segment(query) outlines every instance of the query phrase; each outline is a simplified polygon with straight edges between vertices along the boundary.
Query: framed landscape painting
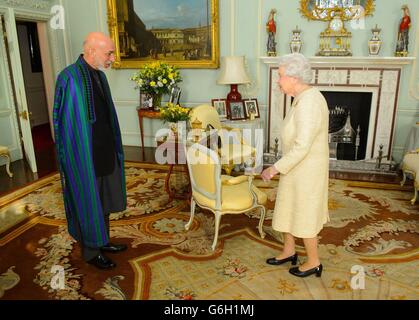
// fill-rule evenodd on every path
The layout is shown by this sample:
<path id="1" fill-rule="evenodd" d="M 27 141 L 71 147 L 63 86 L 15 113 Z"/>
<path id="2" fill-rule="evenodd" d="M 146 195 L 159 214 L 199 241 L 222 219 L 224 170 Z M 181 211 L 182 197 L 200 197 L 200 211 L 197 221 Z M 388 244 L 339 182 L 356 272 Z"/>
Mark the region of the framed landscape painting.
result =
<path id="1" fill-rule="evenodd" d="M 137 69 L 150 62 L 159 61 L 174 65 L 180 68 L 219 68 L 219 27 L 218 0 L 107 0 L 109 33 L 116 46 L 114 68 Z"/>

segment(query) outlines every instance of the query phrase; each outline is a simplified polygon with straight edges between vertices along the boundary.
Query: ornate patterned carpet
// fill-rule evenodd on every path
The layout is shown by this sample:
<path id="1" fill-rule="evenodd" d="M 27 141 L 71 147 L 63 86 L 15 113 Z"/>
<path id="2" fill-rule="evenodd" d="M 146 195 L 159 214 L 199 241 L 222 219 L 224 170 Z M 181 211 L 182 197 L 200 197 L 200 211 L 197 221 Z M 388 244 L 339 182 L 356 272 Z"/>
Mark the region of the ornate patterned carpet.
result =
<path id="1" fill-rule="evenodd" d="M 168 167 L 148 164 L 126 163 L 128 207 L 126 211 L 111 216 L 111 236 L 113 242 L 129 244 L 129 250 L 110 257 L 118 264 L 114 270 L 100 271 L 80 260 L 80 246 L 67 234 L 59 176 L 53 175 L 0 199 L 0 298 L 7 299 L 185 299 L 419 299 L 419 205 L 410 205 L 412 189 L 395 185 L 335 180 L 330 180 L 329 206 L 331 221 L 320 233 L 320 255 L 324 268 L 322 277 L 295 278 L 288 273 L 289 264 L 277 267 L 265 264 L 266 258 L 274 256 L 281 249 L 282 237 L 271 229 L 270 222 L 276 194 L 276 180 L 266 183 L 260 180 L 254 182 L 269 195 L 268 212 L 264 228 L 268 235 L 264 240 L 260 238 L 256 229 L 258 221 L 257 212 L 247 214 L 224 216 L 221 221 L 220 238 L 215 253 L 210 250 L 214 228 L 214 215 L 200 210 L 189 232 L 183 229 L 189 218 L 189 204 L 185 201 L 169 201 L 163 187 Z M 184 185 L 185 175 L 178 171 L 172 182 L 175 188 Z M 64 281 L 57 287 L 57 272 L 54 266 L 61 266 L 64 270 Z M 301 261 L 305 260 L 302 242 L 297 241 Z M 365 288 L 353 290 L 354 285 Z M 365 276 L 362 282 L 362 271 Z"/>

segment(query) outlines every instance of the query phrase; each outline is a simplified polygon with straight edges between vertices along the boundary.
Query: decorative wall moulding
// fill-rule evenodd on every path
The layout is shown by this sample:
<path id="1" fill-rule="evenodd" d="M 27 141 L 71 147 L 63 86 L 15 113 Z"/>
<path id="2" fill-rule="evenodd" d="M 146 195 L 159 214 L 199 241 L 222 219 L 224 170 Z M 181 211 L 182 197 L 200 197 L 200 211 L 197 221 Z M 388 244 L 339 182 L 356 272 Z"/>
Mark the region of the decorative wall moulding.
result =
<path id="1" fill-rule="evenodd" d="M 369 57 L 370 56 L 364 57 L 359 56 L 357 57 L 324 57 L 316 56 L 314 57 L 308 57 L 310 61 L 313 65 L 331 65 L 336 66 L 340 65 L 361 66 L 365 66 L 366 68 L 370 68 L 374 66 L 395 66 L 408 65 L 413 63 L 416 59 L 416 57 L 375 57 L 377 56 Z M 260 59 L 264 64 L 271 65 L 276 65 L 278 61 L 279 57 L 260 57 Z"/>
<path id="2" fill-rule="evenodd" d="M 53 4 L 53 1 L 41 0 L 0 0 L 0 7 L 3 6 L 18 8 L 45 10 L 47 9 L 49 10 Z"/>

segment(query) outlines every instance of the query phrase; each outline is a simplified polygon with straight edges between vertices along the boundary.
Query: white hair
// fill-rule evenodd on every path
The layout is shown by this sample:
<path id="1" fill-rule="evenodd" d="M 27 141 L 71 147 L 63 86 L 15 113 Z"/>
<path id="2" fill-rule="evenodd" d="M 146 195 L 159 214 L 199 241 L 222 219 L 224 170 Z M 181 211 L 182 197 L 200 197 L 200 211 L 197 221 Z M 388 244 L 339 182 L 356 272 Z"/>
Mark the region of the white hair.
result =
<path id="1" fill-rule="evenodd" d="M 307 84 L 311 83 L 312 77 L 312 72 L 311 65 L 308 59 L 303 55 L 299 53 L 288 54 L 283 56 L 279 58 L 278 63 L 278 67 L 284 67 L 285 75 L 296 78 Z"/>

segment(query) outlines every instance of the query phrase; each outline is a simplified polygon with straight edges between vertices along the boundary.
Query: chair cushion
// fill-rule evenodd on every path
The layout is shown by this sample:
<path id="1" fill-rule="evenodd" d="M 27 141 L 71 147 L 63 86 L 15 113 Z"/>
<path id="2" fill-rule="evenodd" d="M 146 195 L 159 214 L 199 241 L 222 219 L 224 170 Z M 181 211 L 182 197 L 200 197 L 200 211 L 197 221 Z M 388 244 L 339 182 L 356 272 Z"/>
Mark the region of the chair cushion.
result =
<path id="1" fill-rule="evenodd" d="M 418 183 L 419 183 L 419 153 L 409 153 L 405 155 L 403 159 L 402 170 L 407 170 L 411 171 L 415 173 L 415 182 Z"/>
<path id="2" fill-rule="evenodd" d="M 243 211 L 252 207 L 253 203 L 253 197 L 248 187 L 248 183 L 247 180 L 241 183 L 233 185 L 227 185 L 223 184 L 221 190 L 222 196 L 221 210 L 230 212 L 228 213 L 233 213 Z M 198 203 L 204 206 L 215 210 L 215 200 L 209 199 L 203 195 L 197 192 L 194 192 L 193 195 L 195 199 Z M 267 199 L 267 195 L 256 187 L 252 186 L 253 190 L 257 196 L 257 200 L 258 204 L 262 204 L 266 203 Z M 233 177 L 225 175 L 221 177 L 222 182 L 232 179 Z"/>
<path id="3" fill-rule="evenodd" d="M 4 146 L 1 146 L 0 144 L 0 153 L 8 153 L 9 149 L 8 151 L 8 147 Z"/>
<path id="4" fill-rule="evenodd" d="M 233 185 L 245 182 L 249 181 L 248 180 L 248 176 L 243 175 L 235 177 L 229 178 L 228 177 L 230 176 L 223 176 L 227 178 L 223 179 L 222 177 L 222 184 L 225 185 Z"/>
<path id="5" fill-rule="evenodd" d="M 266 204 L 268 198 L 267 194 L 255 186 L 252 186 L 252 190 L 256 193 L 258 204 L 262 205 Z"/>
<path id="6" fill-rule="evenodd" d="M 227 184 L 234 184 L 241 181 L 247 185 L 248 183 L 248 177 L 244 175 L 235 177 L 233 177 L 226 175 L 221 175 L 221 180 L 224 185 Z M 253 184 L 252 185 L 252 189 L 255 193 L 257 197 L 257 200 L 258 204 L 263 205 L 266 203 L 268 198 L 266 193 L 261 190 L 258 188 Z"/>

